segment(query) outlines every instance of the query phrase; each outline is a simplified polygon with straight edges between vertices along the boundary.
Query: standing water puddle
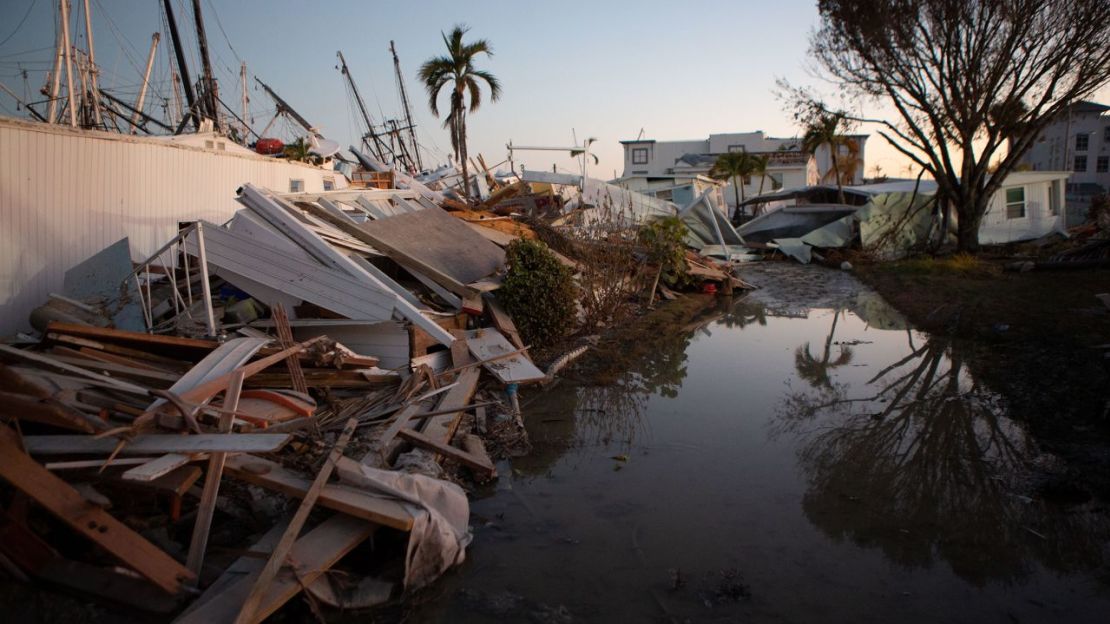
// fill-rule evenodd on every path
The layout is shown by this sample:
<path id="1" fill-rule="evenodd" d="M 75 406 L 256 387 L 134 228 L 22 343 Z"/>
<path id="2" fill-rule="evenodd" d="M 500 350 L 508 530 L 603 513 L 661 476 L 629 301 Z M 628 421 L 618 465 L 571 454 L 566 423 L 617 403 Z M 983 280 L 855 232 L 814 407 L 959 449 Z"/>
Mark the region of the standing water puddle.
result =
<path id="1" fill-rule="evenodd" d="M 1045 504 L 1032 494 L 1036 474 L 1059 469 L 1006 414 L 1006 401 L 975 380 L 960 356 L 959 345 L 912 330 L 890 307 L 848 274 L 776 264 L 746 272 L 744 277 L 766 288 L 729 304 L 696 326 L 663 337 L 614 384 L 599 387 L 563 382 L 525 409 L 535 451 L 504 466 L 495 491 L 472 502 L 473 541 L 465 565 L 445 576 L 413 615 L 416 621 L 485 622 L 699 622 L 1110 621 L 1110 582 L 1105 559 L 1110 528 L 1103 516 L 1084 507 L 1059 508 Z"/>

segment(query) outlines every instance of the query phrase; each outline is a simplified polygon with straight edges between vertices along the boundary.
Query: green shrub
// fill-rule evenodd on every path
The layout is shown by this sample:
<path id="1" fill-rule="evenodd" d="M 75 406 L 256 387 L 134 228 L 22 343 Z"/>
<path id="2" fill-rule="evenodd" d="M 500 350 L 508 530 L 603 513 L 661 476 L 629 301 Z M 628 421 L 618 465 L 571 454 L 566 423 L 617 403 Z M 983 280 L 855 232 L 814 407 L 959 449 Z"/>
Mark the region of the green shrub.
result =
<path id="1" fill-rule="evenodd" d="M 658 219 L 639 230 L 639 242 L 645 249 L 650 263 L 659 267 L 663 281 L 672 286 L 684 286 L 687 278 L 687 270 L 685 237 L 687 232 L 685 225 L 678 216 Z"/>
<path id="2" fill-rule="evenodd" d="M 550 346 L 564 336 L 573 325 L 575 317 L 576 290 L 570 272 L 542 242 L 520 239 L 510 244 L 507 250 L 508 273 L 498 293 L 498 298 L 511 316 L 523 339 L 528 344 L 538 347 Z"/>

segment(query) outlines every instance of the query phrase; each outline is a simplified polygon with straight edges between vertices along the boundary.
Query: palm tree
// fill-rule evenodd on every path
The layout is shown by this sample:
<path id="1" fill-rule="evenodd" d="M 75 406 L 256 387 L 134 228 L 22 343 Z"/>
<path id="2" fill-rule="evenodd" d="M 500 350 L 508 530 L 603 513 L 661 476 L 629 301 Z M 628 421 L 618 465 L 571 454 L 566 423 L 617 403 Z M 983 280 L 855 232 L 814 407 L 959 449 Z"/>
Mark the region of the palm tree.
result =
<path id="1" fill-rule="evenodd" d="M 807 125 L 802 141 L 802 148 L 804 152 L 814 154 L 821 145 L 828 145 L 830 153 L 830 158 L 837 185 L 839 202 L 845 203 L 838 161 L 839 146 L 846 144 L 847 138 L 840 133 L 841 128 L 845 121 L 844 114 L 835 112 L 820 115 L 814 119 Z"/>
<path id="2" fill-rule="evenodd" d="M 484 81 L 490 89 L 490 100 L 496 102 L 501 96 L 501 87 L 498 79 L 487 71 L 476 69 L 473 63 L 480 54 L 493 55 L 492 47 L 487 40 L 481 39 L 468 43 L 463 43 L 463 36 L 469 29 L 463 25 L 456 25 L 450 34 L 441 33 L 448 52 L 447 56 L 439 56 L 428 60 L 420 67 L 419 76 L 428 91 L 431 112 L 439 118 L 438 96 L 441 90 L 450 83 L 450 112 L 443 125 L 450 129 L 452 145 L 457 159 L 462 165 L 464 197 L 469 201 L 470 189 L 466 140 L 466 112 L 477 112 L 482 100 L 480 82 Z M 469 107 L 465 102 L 465 96 L 469 92 Z"/>
<path id="3" fill-rule="evenodd" d="M 744 151 L 721 153 L 710 170 L 710 176 L 719 180 L 733 180 L 736 207 L 734 218 L 739 216 L 744 198 L 743 179 L 750 176 L 755 168 L 751 155 Z"/>

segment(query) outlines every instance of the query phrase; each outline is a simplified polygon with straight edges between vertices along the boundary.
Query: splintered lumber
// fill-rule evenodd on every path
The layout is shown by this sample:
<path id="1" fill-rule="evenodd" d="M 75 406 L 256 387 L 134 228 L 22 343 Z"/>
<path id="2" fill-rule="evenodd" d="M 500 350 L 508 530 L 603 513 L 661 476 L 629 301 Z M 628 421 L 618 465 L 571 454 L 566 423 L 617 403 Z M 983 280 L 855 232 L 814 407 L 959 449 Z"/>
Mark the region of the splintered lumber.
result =
<path id="1" fill-rule="evenodd" d="M 274 321 L 282 348 L 287 349 L 295 344 L 292 332 L 284 306 L 280 303 L 275 303 L 272 307 L 272 317 Z M 292 382 L 292 387 L 298 392 L 307 394 L 308 388 L 297 355 L 291 355 L 286 362 Z"/>
<path id="2" fill-rule="evenodd" d="M 62 403 L 48 398 L 38 398 L 10 392 L 0 391 L 0 413 L 16 417 L 22 420 L 37 422 L 86 433 L 94 433 L 103 428 L 94 425 L 92 419 Z"/>
<path id="3" fill-rule="evenodd" d="M 267 591 L 280 570 L 284 566 L 302 528 L 333 471 L 336 463 L 343 453 L 358 424 L 357 418 L 352 418 L 347 421 L 344 429 L 302 501 L 281 538 L 263 569 L 259 573 L 235 620 L 235 624 L 246 624 L 260 620 L 258 611 Z"/>
<path id="4" fill-rule="evenodd" d="M 192 581 L 195 577 L 188 569 L 100 508 L 87 502 L 73 487 L 38 464 L 20 449 L 17 433 L 7 427 L 0 427 L 0 475 L 60 519 L 159 587 L 171 594 L 179 593 L 182 581 Z"/>
<path id="5" fill-rule="evenodd" d="M 317 505 L 403 531 L 411 530 L 413 518 L 401 503 L 394 500 L 379 497 L 359 489 L 339 484 L 328 484 L 321 489 Z M 279 464 L 258 457 L 236 456 L 227 458 L 224 469 L 226 474 L 247 483 L 297 498 L 303 498 L 312 485 L 310 481 L 287 470 Z"/>
<path id="6" fill-rule="evenodd" d="M 462 412 L 470 403 L 476 391 L 480 373 L 478 368 L 472 367 L 464 370 L 460 373 L 456 381 L 456 385 L 441 399 L 437 407 L 437 411 L 445 411 L 453 408 L 459 411 L 451 412 L 430 418 L 426 421 L 423 431 L 424 436 L 430 440 L 442 445 L 449 445 L 457 430 L 462 416 Z"/>
<path id="7" fill-rule="evenodd" d="M 164 453 L 229 452 L 264 453 L 277 451 L 289 441 L 290 435 L 281 433 L 252 433 L 231 435 L 217 434 L 155 434 L 137 435 L 123 447 L 122 452 L 130 454 Z M 42 435 L 24 437 L 24 443 L 29 453 L 36 455 L 79 454 L 108 454 L 113 452 L 120 441 L 114 438 L 98 438 L 80 435 Z"/>
<path id="8" fill-rule="evenodd" d="M 519 349 L 523 349 L 525 345 L 512 319 L 492 294 L 483 295 L 495 327 L 503 334 L 507 337 L 512 344 Z"/>
<path id="9" fill-rule="evenodd" d="M 194 460 L 198 456 L 185 454 L 170 453 L 149 461 L 123 472 L 120 476 L 125 480 L 144 482 L 152 481 Z M 118 465 L 120 460 L 114 460 L 111 465 Z"/>
<path id="10" fill-rule="evenodd" d="M 225 462 L 227 455 L 223 452 L 215 452 L 210 455 L 206 473 L 204 486 L 187 557 L 187 566 L 195 575 L 200 576 L 212 518 L 214 513 Z M 224 407 L 233 412 L 238 406 L 244 378 L 241 371 L 237 371 L 231 381 L 224 402 Z M 234 415 L 225 412 L 221 414 L 218 427 L 221 434 L 227 435 L 231 431 Z"/>
<path id="11" fill-rule="evenodd" d="M 45 330 L 49 334 L 61 334 L 99 341 L 121 342 L 132 346 L 183 349 L 195 351 L 209 351 L 218 347 L 220 343 L 215 341 L 164 335 L 150 334 L 138 332 L 57 322 L 50 322 Z"/>
<path id="12" fill-rule="evenodd" d="M 88 371 L 80 367 L 71 365 L 60 361 L 55 358 L 38 353 L 22 350 L 0 343 L 0 353 L 13 357 L 66 372 L 107 385 L 115 389 L 134 394 L 145 395 L 149 394 L 148 390 L 140 386 Z"/>
<path id="13" fill-rule="evenodd" d="M 244 622 L 258 622 L 273 614 L 280 607 L 324 574 L 344 556 L 372 535 L 378 527 L 374 523 L 340 514 L 327 519 L 298 539 L 287 554 L 294 565 L 293 569 L 281 571 L 264 592 L 251 616 L 240 620 Z M 176 620 L 174 624 L 220 624 L 234 622 L 263 568 L 262 562 L 256 558 L 244 557 L 238 561 L 198 600 L 199 606 L 192 607 Z M 271 548 L 259 544 L 265 551 Z"/>
<path id="14" fill-rule="evenodd" d="M 447 444 L 442 443 L 412 429 L 402 429 L 398 435 L 417 446 L 436 453 L 448 459 L 452 459 L 487 476 L 492 476 L 495 472 L 494 466 L 482 458 Z"/>

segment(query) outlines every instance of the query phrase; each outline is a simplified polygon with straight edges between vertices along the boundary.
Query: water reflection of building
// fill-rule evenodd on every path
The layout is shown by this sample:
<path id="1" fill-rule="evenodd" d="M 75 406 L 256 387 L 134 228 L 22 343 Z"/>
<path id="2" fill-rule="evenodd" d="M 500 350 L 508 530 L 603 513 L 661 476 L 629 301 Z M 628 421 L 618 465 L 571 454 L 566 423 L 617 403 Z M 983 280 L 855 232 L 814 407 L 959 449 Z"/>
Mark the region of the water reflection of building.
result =
<path id="1" fill-rule="evenodd" d="M 1110 534 L 1105 517 L 1078 509 L 1066 514 L 1026 495 L 1032 475 L 1028 468 L 1038 452 L 1024 429 L 1006 417 L 1006 401 L 968 374 L 959 345 L 934 336 L 918 346 L 911 343 L 911 352 L 866 382 L 864 391 L 798 371 L 810 388 L 787 394 L 776 419 L 774 435 L 795 434 L 801 442 L 797 457 L 809 483 L 802 504 L 806 517 L 830 538 L 881 549 L 889 559 L 909 568 L 925 568 L 943 560 L 961 577 L 979 586 L 992 581 L 1015 581 L 1025 577 L 1035 562 L 1062 573 L 1093 569 L 1103 564 L 1103 545 Z"/>

